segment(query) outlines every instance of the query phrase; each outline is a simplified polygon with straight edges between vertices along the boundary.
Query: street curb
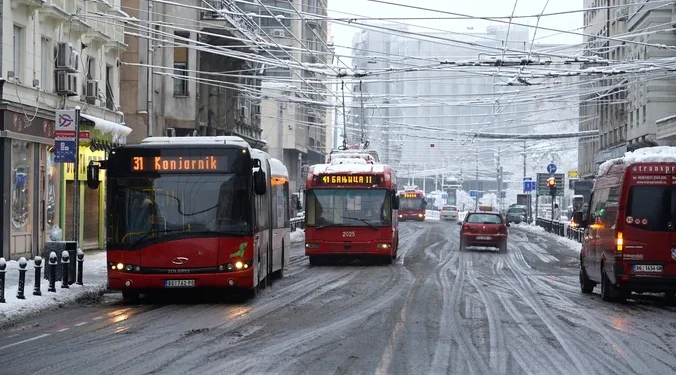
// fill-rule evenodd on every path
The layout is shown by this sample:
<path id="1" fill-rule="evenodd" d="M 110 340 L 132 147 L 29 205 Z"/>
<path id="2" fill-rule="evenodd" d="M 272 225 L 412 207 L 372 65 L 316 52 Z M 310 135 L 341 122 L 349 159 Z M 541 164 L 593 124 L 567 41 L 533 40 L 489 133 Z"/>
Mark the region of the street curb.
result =
<path id="1" fill-rule="evenodd" d="M 79 303 L 89 299 L 101 299 L 107 290 L 107 283 L 103 283 L 84 293 L 72 299 L 64 300 L 40 310 L 34 311 L 4 319 L 0 324 L 0 330 L 22 323 L 28 320 L 36 318 L 65 307 Z"/>

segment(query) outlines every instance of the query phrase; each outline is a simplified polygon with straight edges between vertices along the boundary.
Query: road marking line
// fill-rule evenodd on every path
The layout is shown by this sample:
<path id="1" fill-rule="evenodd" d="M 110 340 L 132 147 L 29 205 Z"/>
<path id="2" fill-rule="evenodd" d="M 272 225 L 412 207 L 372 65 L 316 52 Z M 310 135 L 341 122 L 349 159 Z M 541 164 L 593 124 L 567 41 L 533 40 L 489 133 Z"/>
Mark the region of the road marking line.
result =
<path id="1" fill-rule="evenodd" d="M 41 335 L 28 339 L 24 340 L 14 343 L 10 344 L 0 347 L 0 350 L 3 350 L 14 346 L 33 341 L 49 336 L 51 335 L 49 334 L 41 334 Z"/>
<path id="2" fill-rule="evenodd" d="M 89 322 L 81 322 L 76 324 L 75 323 L 75 327 L 79 327 L 84 325 L 88 323 Z"/>
<path id="3" fill-rule="evenodd" d="M 70 329 L 70 327 L 65 327 L 67 328 L 63 328 L 57 331 L 58 332 L 62 332 L 66 331 Z"/>
<path id="4" fill-rule="evenodd" d="M 96 321 L 97 320 L 103 319 L 105 317 L 101 316 L 98 316 L 92 319 L 92 320 Z"/>

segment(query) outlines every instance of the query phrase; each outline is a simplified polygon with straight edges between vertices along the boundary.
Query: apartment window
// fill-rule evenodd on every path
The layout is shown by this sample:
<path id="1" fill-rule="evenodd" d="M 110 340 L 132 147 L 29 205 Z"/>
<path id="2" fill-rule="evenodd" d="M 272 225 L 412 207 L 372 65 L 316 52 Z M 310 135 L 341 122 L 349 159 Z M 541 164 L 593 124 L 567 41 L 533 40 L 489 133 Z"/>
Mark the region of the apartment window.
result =
<path id="1" fill-rule="evenodd" d="M 175 43 L 174 50 L 174 73 L 177 77 L 174 77 L 174 96 L 188 96 L 188 80 L 187 82 L 188 74 L 187 70 L 188 68 L 188 42 L 184 39 L 190 38 L 190 34 L 183 32 L 176 32 L 175 34 L 177 38 L 174 39 Z M 185 47 L 181 46 L 185 44 Z"/>
<path id="2" fill-rule="evenodd" d="M 91 80 L 95 79 L 96 67 L 96 61 L 94 57 L 89 56 L 87 60 L 87 69 L 85 73 L 86 73 L 87 80 Z"/>
<path id="3" fill-rule="evenodd" d="M 642 122 L 645 124 L 647 121 L 647 116 L 646 105 L 643 105 L 642 109 L 643 113 Z"/>
<path id="4" fill-rule="evenodd" d="M 13 38 L 13 70 L 15 79 L 19 82 L 21 82 L 21 68 L 23 48 L 22 47 L 22 34 L 23 29 L 19 26 L 14 25 Z"/>
<path id="5" fill-rule="evenodd" d="M 106 97 L 106 108 L 110 110 L 115 110 L 115 106 L 113 90 L 112 81 L 113 71 L 113 67 L 107 64 L 105 73 Z"/>
<path id="6" fill-rule="evenodd" d="M 42 90 L 49 91 L 48 83 L 49 71 L 52 67 L 50 56 L 49 40 L 43 36 L 41 39 L 41 66 L 40 86 Z"/>

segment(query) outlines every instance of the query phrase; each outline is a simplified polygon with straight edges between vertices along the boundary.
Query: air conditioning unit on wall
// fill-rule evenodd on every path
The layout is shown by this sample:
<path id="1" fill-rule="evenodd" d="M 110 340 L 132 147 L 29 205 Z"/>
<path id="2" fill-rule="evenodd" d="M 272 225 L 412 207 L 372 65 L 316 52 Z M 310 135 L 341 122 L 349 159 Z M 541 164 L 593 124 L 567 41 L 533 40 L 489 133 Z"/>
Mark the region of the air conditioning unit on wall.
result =
<path id="1" fill-rule="evenodd" d="M 99 82 L 95 80 L 88 80 L 87 82 L 85 96 L 89 99 L 98 99 L 98 92 L 99 94 L 98 84 Z"/>
<path id="2" fill-rule="evenodd" d="M 65 71 L 56 71 L 56 92 L 60 95 L 73 96 L 77 95 L 77 78 L 76 74 Z"/>

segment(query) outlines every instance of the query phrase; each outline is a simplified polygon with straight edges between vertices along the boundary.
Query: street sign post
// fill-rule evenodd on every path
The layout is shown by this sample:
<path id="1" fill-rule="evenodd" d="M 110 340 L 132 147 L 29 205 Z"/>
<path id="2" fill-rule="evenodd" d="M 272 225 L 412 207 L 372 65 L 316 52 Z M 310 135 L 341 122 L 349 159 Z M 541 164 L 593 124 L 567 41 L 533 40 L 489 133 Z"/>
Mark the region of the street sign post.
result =
<path id="1" fill-rule="evenodd" d="M 75 163 L 75 155 L 76 149 L 74 140 L 55 140 L 54 159 L 55 163 Z"/>
<path id="2" fill-rule="evenodd" d="M 557 166 L 554 164 L 552 163 L 547 166 L 547 172 L 550 174 L 555 174 L 557 170 Z"/>

